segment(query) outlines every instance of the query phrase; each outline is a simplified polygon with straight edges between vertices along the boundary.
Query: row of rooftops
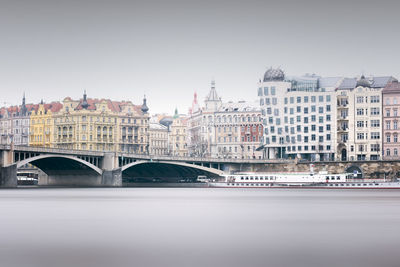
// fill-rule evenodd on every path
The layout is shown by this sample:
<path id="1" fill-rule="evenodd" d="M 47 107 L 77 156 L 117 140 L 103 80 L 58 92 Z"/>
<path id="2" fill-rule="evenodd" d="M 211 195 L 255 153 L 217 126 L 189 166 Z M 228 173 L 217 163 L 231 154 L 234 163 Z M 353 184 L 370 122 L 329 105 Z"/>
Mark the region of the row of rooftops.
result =
<path id="1" fill-rule="evenodd" d="M 58 101 L 54 101 L 50 103 L 43 103 L 43 101 L 39 104 L 25 104 L 25 94 L 21 105 L 16 105 L 8 107 L 0 107 L 0 118 L 15 116 L 29 116 L 32 112 L 37 112 L 42 104 L 46 114 L 49 110 L 53 113 L 59 112 L 63 107 L 64 105 L 69 106 L 75 106 L 74 110 L 97 110 L 97 104 L 105 103 L 110 110 L 117 113 L 122 112 L 126 106 L 133 108 L 132 113 L 141 113 L 146 114 L 150 108 L 147 107 L 146 98 L 143 99 L 143 105 L 133 105 L 131 101 L 114 101 L 109 99 L 105 99 L 87 98 L 85 91 L 83 98 L 78 100 L 74 100 L 70 97 L 65 98 L 62 103 Z"/>
<path id="2" fill-rule="evenodd" d="M 389 84 L 393 82 L 397 82 L 398 80 L 392 76 L 374 76 L 366 77 L 362 74 L 361 77 L 354 77 L 350 78 L 346 77 L 323 77 L 313 74 L 306 74 L 302 76 L 286 76 L 283 71 L 279 68 L 273 69 L 271 66 L 264 74 L 263 82 L 282 81 L 291 82 L 293 87 L 294 86 L 299 83 L 314 83 L 320 88 L 326 88 L 347 89 L 353 89 L 359 86 L 374 88 L 384 88 Z"/>

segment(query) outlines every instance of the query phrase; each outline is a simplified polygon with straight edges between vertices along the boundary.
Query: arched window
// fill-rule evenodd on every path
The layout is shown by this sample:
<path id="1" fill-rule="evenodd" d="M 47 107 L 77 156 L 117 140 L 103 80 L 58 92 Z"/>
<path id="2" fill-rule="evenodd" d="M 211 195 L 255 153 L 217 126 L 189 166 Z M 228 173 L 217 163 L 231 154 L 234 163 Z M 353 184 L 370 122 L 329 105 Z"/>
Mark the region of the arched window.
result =
<path id="1" fill-rule="evenodd" d="M 386 149 L 386 155 L 389 156 L 390 156 L 390 149 L 388 149 L 390 148 Z"/>
<path id="2" fill-rule="evenodd" d="M 394 156 L 397 156 L 398 154 L 398 149 L 396 148 L 394 148 Z"/>

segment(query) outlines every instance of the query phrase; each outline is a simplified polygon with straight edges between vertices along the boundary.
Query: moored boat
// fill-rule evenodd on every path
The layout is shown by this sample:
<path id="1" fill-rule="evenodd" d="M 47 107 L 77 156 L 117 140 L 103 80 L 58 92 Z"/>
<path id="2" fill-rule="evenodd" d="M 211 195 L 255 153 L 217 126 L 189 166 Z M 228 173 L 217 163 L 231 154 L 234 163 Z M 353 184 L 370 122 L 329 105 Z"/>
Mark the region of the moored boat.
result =
<path id="1" fill-rule="evenodd" d="M 324 171 L 314 174 L 311 168 L 311 171 L 302 173 L 241 173 L 225 175 L 224 180 L 220 182 L 210 181 L 207 182 L 209 187 L 243 188 L 319 188 L 336 189 L 343 188 L 355 189 L 362 188 L 366 189 L 370 188 L 389 189 L 400 189 L 400 181 L 372 180 L 354 179 L 354 174 L 350 173 L 336 174 L 330 174 Z"/>

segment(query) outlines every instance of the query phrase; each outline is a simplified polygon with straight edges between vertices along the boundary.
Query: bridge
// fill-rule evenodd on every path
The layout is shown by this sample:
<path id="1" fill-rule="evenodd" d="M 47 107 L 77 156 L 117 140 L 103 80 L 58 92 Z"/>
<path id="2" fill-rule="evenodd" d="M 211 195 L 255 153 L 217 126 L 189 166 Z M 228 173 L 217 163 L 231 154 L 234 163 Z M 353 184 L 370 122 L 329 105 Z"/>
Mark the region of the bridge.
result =
<path id="1" fill-rule="evenodd" d="M 39 184 L 53 186 L 100 186 L 117 187 L 122 186 L 123 179 L 133 181 L 162 181 L 175 182 L 181 179 L 188 179 L 193 180 L 202 175 L 212 178 L 218 178 L 225 174 L 236 172 L 301 172 L 308 171 L 310 162 L 299 162 L 295 160 L 281 159 L 274 160 L 258 159 L 227 159 L 199 157 L 201 158 L 142 155 L 114 152 L 90 151 L 6 145 L 0 145 L 0 187 L 17 187 L 17 169 L 30 164 L 40 169 Z M 339 162 L 313 162 L 315 171 L 326 170 L 332 173 L 339 173 L 356 171 L 365 178 L 395 178 L 400 176 L 400 161 L 347 161 Z"/>
<path id="2" fill-rule="evenodd" d="M 247 164 L 249 160 L 204 158 L 173 157 L 165 156 L 155 156 L 114 152 L 72 150 L 24 146 L 0 145 L 0 187 L 13 187 L 17 186 L 17 178 L 16 174 L 18 169 L 30 164 L 41 170 L 42 174 L 39 180 L 41 185 L 62 186 L 122 186 L 122 179 L 129 179 L 135 181 L 151 181 L 156 178 L 159 181 L 177 181 L 183 178 L 192 180 L 196 179 L 199 175 L 218 178 L 228 171 L 230 164 Z M 251 160 L 255 163 L 263 163 L 266 161 L 260 160 Z"/>

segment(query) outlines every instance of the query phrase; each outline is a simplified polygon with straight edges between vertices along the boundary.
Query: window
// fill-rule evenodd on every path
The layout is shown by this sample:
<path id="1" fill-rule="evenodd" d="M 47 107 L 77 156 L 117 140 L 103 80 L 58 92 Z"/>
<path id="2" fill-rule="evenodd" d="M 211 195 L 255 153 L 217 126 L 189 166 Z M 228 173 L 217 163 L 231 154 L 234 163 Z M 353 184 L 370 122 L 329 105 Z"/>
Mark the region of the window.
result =
<path id="1" fill-rule="evenodd" d="M 264 87 L 264 95 L 267 96 L 269 95 L 268 87 Z"/>
<path id="2" fill-rule="evenodd" d="M 319 123 L 323 123 L 323 116 L 319 116 Z"/>
<path id="3" fill-rule="evenodd" d="M 357 133 L 357 140 L 361 140 L 365 139 L 365 134 L 363 133 Z"/>
<path id="4" fill-rule="evenodd" d="M 371 139 L 376 140 L 376 139 L 380 139 L 380 132 L 371 132 Z"/>
<path id="5" fill-rule="evenodd" d="M 324 126 L 323 128 L 323 126 L 319 126 L 319 132 L 322 133 L 323 131 Z"/>
<path id="6" fill-rule="evenodd" d="M 371 108 L 371 115 L 379 115 L 380 113 L 380 109 L 376 107 L 375 108 Z"/>
<path id="7" fill-rule="evenodd" d="M 311 96 L 311 102 L 314 103 L 316 102 L 316 96 Z"/>
<path id="8" fill-rule="evenodd" d="M 380 144 L 371 144 L 371 152 L 379 152 L 380 150 Z"/>
<path id="9" fill-rule="evenodd" d="M 394 134 L 393 142 L 396 143 L 398 142 L 398 135 L 396 134 Z"/>
<path id="10" fill-rule="evenodd" d="M 308 96 L 304 96 L 304 103 L 308 103 L 309 99 L 309 97 Z"/>
<path id="11" fill-rule="evenodd" d="M 319 107 L 319 113 L 323 113 L 324 111 L 323 112 L 323 107 Z"/>
<path id="12" fill-rule="evenodd" d="M 386 142 L 389 143 L 391 142 L 391 137 L 389 133 L 387 136 L 386 134 Z"/>
<path id="13" fill-rule="evenodd" d="M 316 107 L 317 106 L 313 105 L 311 107 L 311 112 L 316 112 Z"/>
<path id="14" fill-rule="evenodd" d="M 394 113 L 393 116 L 397 117 L 398 115 L 398 110 L 396 109 L 394 109 L 393 112 Z"/>
<path id="15" fill-rule="evenodd" d="M 290 97 L 290 103 L 293 104 L 294 102 L 294 97 Z"/>
<path id="16" fill-rule="evenodd" d="M 304 114 L 308 114 L 308 107 L 304 107 Z"/>
<path id="17" fill-rule="evenodd" d="M 396 148 L 394 148 L 394 155 L 397 156 L 398 154 L 398 149 Z"/>
<path id="18" fill-rule="evenodd" d="M 314 122 L 316 121 L 316 115 L 312 115 L 311 117 L 311 121 Z"/>
<path id="19" fill-rule="evenodd" d="M 262 96 L 262 88 L 258 88 L 258 96 Z"/>
<path id="20" fill-rule="evenodd" d="M 326 97 L 326 102 L 330 102 L 331 101 L 331 97 L 332 96 L 328 95 Z"/>
<path id="21" fill-rule="evenodd" d="M 320 97 L 319 95 L 319 102 L 323 102 L 323 98 L 325 98 L 321 95 Z"/>
<path id="22" fill-rule="evenodd" d="M 390 129 L 391 123 L 390 121 L 386 121 L 386 129 Z"/>
<path id="23" fill-rule="evenodd" d="M 364 115 L 364 109 L 360 108 L 357 108 L 357 115 Z"/>
<path id="24" fill-rule="evenodd" d="M 272 98 L 272 103 L 273 105 L 277 105 L 277 98 L 273 97 L 275 98 Z"/>
<path id="25" fill-rule="evenodd" d="M 275 87 L 271 87 L 270 90 L 271 88 L 271 95 L 276 95 L 276 91 Z"/>
<path id="26" fill-rule="evenodd" d="M 296 103 L 301 103 L 301 97 L 299 95 L 296 100 L 298 102 Z"/>
<path id="27" fill-rule="evenodd" d="M 393 129 L 396 130 L 398 129 L 398 122 L 397 121 L 393 121 Z"/>
<path id="28" fill-rule="evenodd" d="M 386 149 L 386 155 L 389 156 L 390 156 L 390 149 Z"/>
<path id="29" fill-rule="evenodd" d="M 390 109 L 386 109 L 386 116 L 389 117 L 390 117 Z"/>
<path id="30" fill-rule="evenodd" d="M 380 121 L 378 120 L 371 120 L 371 125 L 370 123 L 371 127 L 380 127 Z"/>
<path id="31" fill-rule="evenodd" d="M 326 115 L 326 121 L 331 121 L 331 115 L 327 114 L 329 115 Z"/>
<path id="32" fill-rule="evenodd" d="M 357 128 L 364 128 L 364 121 L 357 121 Z"/>
<path id="33" fill-rule="evenodd" d="M 378 95 L 374 96 L 371 96 L 370 101 L 370 103 L 379 103 L 380 101 L 380 96 Z"/>
<path id="34" fill-rule="evenodd" d="M 286 96 L 284 99 L 284 104 L 288 104 L 288 98 Z"/>

